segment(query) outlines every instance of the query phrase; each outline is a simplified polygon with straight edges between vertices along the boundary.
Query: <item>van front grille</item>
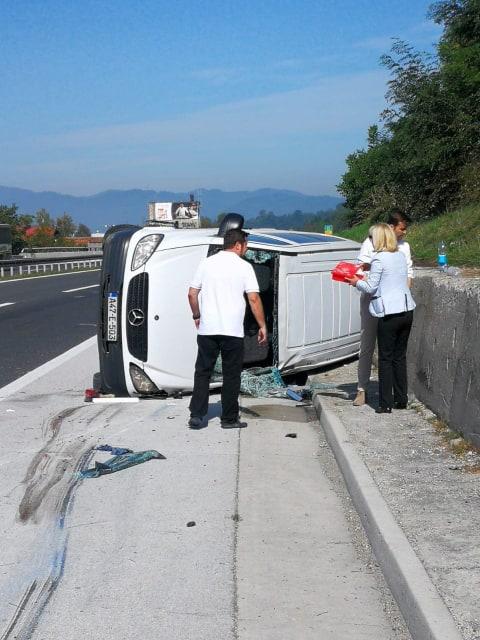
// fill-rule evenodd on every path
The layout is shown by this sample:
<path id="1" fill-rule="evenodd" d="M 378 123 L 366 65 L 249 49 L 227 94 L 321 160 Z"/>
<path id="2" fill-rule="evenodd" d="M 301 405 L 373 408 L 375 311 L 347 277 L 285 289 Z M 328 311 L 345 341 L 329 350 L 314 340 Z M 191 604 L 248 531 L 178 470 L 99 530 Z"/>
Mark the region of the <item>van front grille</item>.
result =
<path id="1" fill-rule="evenodd" d="M 147 361 L 148 353 L 148 273 L 141 273 L 130 281 L 128 289 L 126 315 L 126 325 L 127 341 L 129 352 L 135 357 L 143 362 Z"/>

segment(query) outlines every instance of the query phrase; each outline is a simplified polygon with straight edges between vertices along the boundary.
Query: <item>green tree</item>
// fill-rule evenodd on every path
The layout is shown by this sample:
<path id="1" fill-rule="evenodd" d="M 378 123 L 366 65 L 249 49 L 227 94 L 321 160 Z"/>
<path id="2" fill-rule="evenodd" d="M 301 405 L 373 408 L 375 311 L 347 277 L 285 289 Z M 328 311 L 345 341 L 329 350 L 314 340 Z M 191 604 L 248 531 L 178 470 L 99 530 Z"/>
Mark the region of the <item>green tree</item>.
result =
<path id="1" fill-rule="evenodd" d="M 429 56 L 416 51 L 406 43 L 399 40 L 395 41 L 390 54 L 382 56 L 381 60 L 391 73 L 387 95 L 388 107 L 381 115 L 382 127 L 375 125 L 368 130 L 368 148 L 358 150 L 346 157 L 347 169 L 338 187 L 351 211 L 350 222 L 355 223 L 367 218 L 375 220 L 382 217 L 393 206 L 411 214 L 416 219 L 434 216 L 463 200 L 471 201 L 479 198 L 478 171 L 480 167 L 480 0 L 444 0 L 431 6 L 430 16 L 445 28 L 438 44 L 438 56 Z"/>
<path id="2" fill-rule="evenodd" d="M 91 235 L 91 231 L 89 227 L 82 223 L 80 223 L 75 233 L 76 238 L 77 237 L 90 237 Z"/>
<path id="3" fill-rule="evenodd" d="M 212 221 L 209 217 L 203 216 L 201 216 L 200 221 L 200 227 L 203 228 L 210 228 L 214 227 L 214 225 Z"/>
<path id="4" fill-rule="evenodd" d="M 53 219 L 47 210 L 42 208 L 35 213 L 35 219 L 37 226 L 45 228 L 55 228 L 55 223 Z"/>
<path id="5" fill-rule="evenodd" d="M 480 0 L 444 0 L 431 6 L 430 15 L 437 24 L 443 25 L 444 29 L 438 48 L 444 88 L 452 97 L 455 108 L 452 113 L 452 131 L 454 131 L 454 149 L 457 160 L 456 167 L 456 176 L 459 187 L 459 200 L 464 201 L 478 201 L 479 183 L 478 178 L 480 167 Z"/>
<path id="6" fill-rule="evenodd" d="M 77 228 L 72 218 L 69 214 L 65 213 L 57 219 L 56 222 L 56 230 L 58 231 L 58 235 L 63 238 L 67 238 L 73 236 Z"/>

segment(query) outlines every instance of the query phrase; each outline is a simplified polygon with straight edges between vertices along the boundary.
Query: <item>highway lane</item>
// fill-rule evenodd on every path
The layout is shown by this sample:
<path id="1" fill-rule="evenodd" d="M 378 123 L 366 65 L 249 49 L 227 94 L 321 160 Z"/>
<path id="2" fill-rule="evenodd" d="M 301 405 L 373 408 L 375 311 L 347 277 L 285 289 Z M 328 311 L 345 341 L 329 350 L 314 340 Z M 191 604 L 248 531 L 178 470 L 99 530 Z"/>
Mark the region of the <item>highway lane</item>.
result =
<path id="1" fill-rule="evenodd" d="M 90 271 L 64 274 L 60 275 L 0 282 L 0 388 L 48 361 L 90 337 L 96 334 L 100 271 Z"/>

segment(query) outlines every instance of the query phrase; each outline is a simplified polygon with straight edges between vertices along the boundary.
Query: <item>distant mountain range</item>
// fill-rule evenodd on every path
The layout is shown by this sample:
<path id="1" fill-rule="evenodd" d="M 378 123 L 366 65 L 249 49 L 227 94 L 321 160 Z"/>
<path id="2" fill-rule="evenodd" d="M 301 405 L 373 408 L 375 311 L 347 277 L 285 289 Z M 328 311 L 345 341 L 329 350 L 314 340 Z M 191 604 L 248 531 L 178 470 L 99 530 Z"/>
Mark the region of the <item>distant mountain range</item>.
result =
<path id="1" fill-rule="evenodd" d="M 142 224 L 147 215 L 147 203 L 153 201 L 164 202 L 189 200 L 189 192 L 156 191 L 135 189 L 129 190 L 111 190 L 88 196 L 74 196 L 51 192 L 35 192 L 30 190 L 0 186 L 0 204 L 7 205 L 17 204 L 21 214 L 33 214 L 41 208 L 45 209 L 55 218 L 66 212 L 71 215 L 77 224 L 82 223 L 88 226 L 92 231 L 103 230 L 105 225 L 124 223 Z M 230 192 L 214 189 L 197 189 L 192 192 L 201 203 L 201 214 L 215 220 L 219 213 L 232 211 L 240 213 L 247 219 L 255 218 L 263 210 L 279 215 L 290 214 L 297 210 L 312 213 L 334 209 L 343 200 L 334 196 L 309 196 L 296 191 L 265 188 L 253 191 L 240 191 Z"/>

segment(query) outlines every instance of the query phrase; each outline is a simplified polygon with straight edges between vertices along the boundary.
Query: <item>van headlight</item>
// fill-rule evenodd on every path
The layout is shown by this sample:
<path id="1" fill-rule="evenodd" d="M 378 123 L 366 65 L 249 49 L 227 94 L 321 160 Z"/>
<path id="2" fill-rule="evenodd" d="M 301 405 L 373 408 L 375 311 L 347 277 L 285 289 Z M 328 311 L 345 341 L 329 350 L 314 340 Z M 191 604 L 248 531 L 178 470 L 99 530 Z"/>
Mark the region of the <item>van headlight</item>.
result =
<path id="1" fill-rule="evenodd" d="M 137 269 L 146 263 L 154 252 L 165 236 L 162 234 L 151 234 L 140 239 L 135 248 L 132 260 L 131 269 L 133 271 Z"/>
<path id="2" fill-rule="evenodd" d="M 159 390 L 157 387 L 141 368 L 134 364 L 130 362 L 129 370 L 132 382 L 135 389 L 139 394 L 145 395 L 158 394 Z"/>

